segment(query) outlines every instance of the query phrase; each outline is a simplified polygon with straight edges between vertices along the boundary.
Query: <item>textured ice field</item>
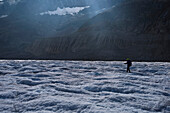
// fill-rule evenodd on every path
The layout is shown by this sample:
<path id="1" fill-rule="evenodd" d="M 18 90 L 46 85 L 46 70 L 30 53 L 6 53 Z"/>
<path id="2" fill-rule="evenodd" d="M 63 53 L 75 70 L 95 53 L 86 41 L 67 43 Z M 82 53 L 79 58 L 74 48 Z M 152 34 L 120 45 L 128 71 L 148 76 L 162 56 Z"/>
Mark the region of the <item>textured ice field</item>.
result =
<path id="1" fill-rule="evenodd" d="M 9 113 L 13 112 L 22 113 L 61 113 L 59 112 L 68 113 L 136 113 L 150 113 L 154 112 L 159 113 L 170 113 L 170 63 L 154 63 L 152 62 L 148 63 L 134 62 L 131 69 L 133 73 L 125 73 L 126 65 L 121 62 L 110 62 L 98 61 L 94 62 L 80 61 L 9 61 L 0 61 L 0 113 Z"/>

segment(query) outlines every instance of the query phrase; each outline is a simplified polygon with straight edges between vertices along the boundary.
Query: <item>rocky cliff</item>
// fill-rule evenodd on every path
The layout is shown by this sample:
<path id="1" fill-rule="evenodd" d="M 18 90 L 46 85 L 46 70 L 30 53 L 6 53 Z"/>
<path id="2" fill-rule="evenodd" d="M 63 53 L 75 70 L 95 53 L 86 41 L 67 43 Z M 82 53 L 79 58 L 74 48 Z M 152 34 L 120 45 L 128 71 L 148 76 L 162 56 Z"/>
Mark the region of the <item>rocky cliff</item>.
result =
<path id="1" fill-rule="evenodd" d="M 68 35 L 78 30 L 80 26 L 84 24 L 87 20 L 101 12 L 105 9 L 105 10 L 111 7 L 119 2 L 124 0 L 118 0 L 114 1 L 110 0 L 4 0 L 0 2 L 0 42 L 1 46 L 0 51 L 0 58 L 24 58 L 28 56 L 33 53 L 27 53 L 26 49 L 30 47 L 34 41 L 45 38 L 52 37 L 56 37 Z M 53 14 L 54 15 L 50 15 L 50 10 Z"/>
<path id="2" fill-rule="evenodd" d="M 104 12 L 99 14 L 88 21 L 83 25 L 73 34 L 69 36 L 65 37 L 60 37 L 43 40 L 39 40 L 35 41 L 31 48 L 28 49 L 28 51 L 38 58 L 61 59 L 72 59 L 95 60 L 123 60 L 128 57 L 134 60 L 143 61 L 170 61 L 170 9 L 170 1 L 166 0 L 129 0 L 108 10 Z"/>

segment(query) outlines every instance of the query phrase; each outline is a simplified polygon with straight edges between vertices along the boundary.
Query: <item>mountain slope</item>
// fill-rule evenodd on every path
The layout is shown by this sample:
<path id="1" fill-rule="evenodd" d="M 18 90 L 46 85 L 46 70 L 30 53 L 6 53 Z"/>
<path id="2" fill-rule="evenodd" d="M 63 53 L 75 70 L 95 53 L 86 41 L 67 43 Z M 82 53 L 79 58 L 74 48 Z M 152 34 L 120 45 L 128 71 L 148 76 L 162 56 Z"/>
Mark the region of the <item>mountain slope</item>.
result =
<path id="1" fill-rule="evenodd" d="M 0 5 L 0 39 L 1 47 L 0 51 L 1 53 L 0 58 L 18 58 L 28 56 L 29 53 L 25 52 L 26 48 L 32 44 L 35 40 L 40 39 L 51 37 L 61 36 L 68 35 L 78 30 L 79 27 L 87 21 L 87 20 L 96 15 L 100 12 L 103 11 L 103 8 L 108 8 L 123 0 L 114 1 L 110 0 L 4 0 Z M 50 11 L 57 14 L 51 15 L 49 14 L 49 10 Z M 67 9 L 67 14 L 62 13 Z M 55 12 L 60 12 L 58 13 L 62 15 L 59 15 Z M 69 11 L 71 12 L 72 10 L 72 13 L 68 13 Z M 17 54 L 20 53 L 19 55 Z"/>
<path id="2" fill-rule="evenodd" d="M 79 28 L 77 32 L 72 35 L 67 37 L 55 38 L 49 39 L 44 41 L 40 40 L 35 42 L 32 47 L 31 52 L 35 55 L 39 56 L 44 56 L 43 58 L 69 59 L 73 59 L 106 60 L 123 60 L 128 57 L 132 58 L 133 60 L 162 61 L 170 61 L 170 44 L 169 46 L 170 40 L 170 2 L 167 0 L 146 0 L 148 1 L 142 0 L 133 0 L 122 3 L 122 4 L 112 8 L 111 9 L 100 14 L 91 19 Z M 45 43 L 45 50 L 44 46 L 41 45 Z M 44 52 L 40 52 L 41 48 L 43 51 Z"/>
<path id="3" fill-rule="evenodd" d="M 45 15 L 41 16 L 34 15 L 36 11 L 36 13 L 46 12 L 45 8 L 36 8 L 36 4 L 30 7 L 29 3 L 24 0 L 17 4 L 17 7 L 9 17 L 0 20 L 2 27 L 0 27 L 0 37 L 2 45 L 3 45 L 0 50 L 1 52 L 0 58 L 39 59 L 69 59 L 92 60 L 123 60 L 128 57 L 134 60 L 159 61 L 170 61 L 170 44 L 170 1 L 166 0 L 126 0 L 120 4 L 116 5 L 109 9 L 106 9 L 117 3 L 110 1 L 101 2 L 102 0 L 97 2 L 87 0 L 86 2 L 73 0 L 67 0 L 63 1 L 65 7 L 86 6 L 90 6 L 90 7 L 73 16 L 74 15 L 65 15 L 61 16 L 57 15 L 53 16 Z M 50 2 L 46 2 L 46 4 L 54 4 L 54 1 Z M 21 7 L 26 9 L 19 13 Z M 50 10 L 57 9 L 52 6 Z M 49 36 L 55 38 L 43 38 Z M 37 4 L 41 2 L 36 0 Z M 107 3 L 112 3 L 112 5 L 108 5 Z M 31 12 L 31 9 L 35 9 L 33 12 Z M 42 1 L 42 5 L 46 1 Z M 99 4 L 91 6 L 95 3 Z M 104 6 L 105 8 L 104 13 L 103 10 Z M 8 32 L 9 29 L 13 29 L 11 30 Z M 95 16 L 92 18 L 90 17 Z"/>

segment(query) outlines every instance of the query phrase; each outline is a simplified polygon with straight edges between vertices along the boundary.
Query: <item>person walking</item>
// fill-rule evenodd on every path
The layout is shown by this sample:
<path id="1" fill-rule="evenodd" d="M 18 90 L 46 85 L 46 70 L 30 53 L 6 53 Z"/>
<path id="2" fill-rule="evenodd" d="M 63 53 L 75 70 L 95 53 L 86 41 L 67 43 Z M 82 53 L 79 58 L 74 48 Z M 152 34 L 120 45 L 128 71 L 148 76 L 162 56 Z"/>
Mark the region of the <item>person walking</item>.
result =
<path id="1" fill-rule="evenodd" d="M 132 62 L 128 57 L 126 60 L 127 62 L 123 64 L 127 64 L 127 72 L 131 73 L 130 68 L 132 66 Z"/>

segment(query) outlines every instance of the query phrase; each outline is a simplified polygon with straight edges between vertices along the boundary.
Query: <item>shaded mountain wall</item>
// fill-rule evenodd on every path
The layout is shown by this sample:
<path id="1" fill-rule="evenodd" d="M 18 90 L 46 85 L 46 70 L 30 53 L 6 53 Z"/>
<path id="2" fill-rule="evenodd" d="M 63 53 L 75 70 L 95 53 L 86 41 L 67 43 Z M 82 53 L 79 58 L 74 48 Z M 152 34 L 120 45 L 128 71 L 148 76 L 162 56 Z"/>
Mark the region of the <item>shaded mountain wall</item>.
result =
<path id="1" fill-rule="evenodd" d="M 38 58 L 61 59 L 73 59 L 96 60 L 123 60 L 128 57 L 134 60 L 147 61 L 170 61 L 170 26 L 170 1 L 166 0 L 132 0 L 123 3 L 105 12 L 98 15 L 91 19 L 81 26 L 77 32 L 70 36 L 66 37 L 60 37 L 43 40 L 39 40 L 35 41 L 31 48 L 28 48 L 28 51 L 36 57 Z"/>
<path id="2" fill-rule="evenodd" d="M 98 11 L 102 11 L 103 8 L 108 8 L 121 1 L 123 0 L 119 0 L 114 1 L 110 0 L 15 0 L 19 2 L 14 3 L 9 2 L 11 0 L 4 0 L 2 5 L 1 3 L 0 5 L 0 41 L 1 46 L 0 51 L 0 58 L 27 58 L 27 56 L 31 57 L 32 58 L 33 57 L 32 53 L 28 53 L 26 50 L 31 46 L 34 41 L 50 37 L 56 37 L 68 35 L 78 30 L 80 26 L 84 24 L 87 20 L 94 16 L 98 14 Z M 46 15 L 40 15 L 40 13 L 50 11 L 55 11 L 58 7 L 62 8 L 67 7 L 73 8 L 74 7 L 84 7 L 87 6 L 91 6 L 88 8 L 83 10 L 79 13 L 74 15 L 52 15 L 54 16 Z M 4 15 L 8 16 L 7 17 L 1 18 Z"/>

